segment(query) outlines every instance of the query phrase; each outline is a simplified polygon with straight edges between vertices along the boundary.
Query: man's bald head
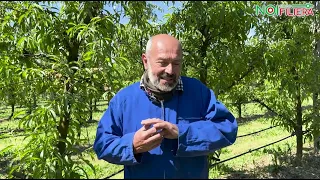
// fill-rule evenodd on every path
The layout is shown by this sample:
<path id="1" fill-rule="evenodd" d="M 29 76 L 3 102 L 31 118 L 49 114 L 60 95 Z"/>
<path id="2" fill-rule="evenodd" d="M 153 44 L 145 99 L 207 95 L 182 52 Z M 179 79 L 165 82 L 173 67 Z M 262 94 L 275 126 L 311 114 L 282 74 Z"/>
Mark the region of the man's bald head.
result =
<path id="1" fill-rule="evenodd" d="M 180 77 L 182 60 L 182 48 L 181 44 L 178 39 L 166 34 L 159 34 L 150 38 L 147 44 L 146 49 L 146 53 L 142 54 L 142 58 L 144 65 L 145 69 L 148 71 L 148 75 L 152 83 L 162 91 L 170 91 L 177 85 L 179 77 Z"/>
<path id="2" fill-rule="evenodd" d="M 165 45 L 167 43 L 171 43 L 172 45 L 180 48 L 182 54 L 182 48 L 181 44 L 179 40 L 167 34 L 159 34 L 150 38 L 147 43 L 146 48 L 146 53 L 147 57 L 149 55 L 152 48 L 152 47 L 161 45 Z"/>

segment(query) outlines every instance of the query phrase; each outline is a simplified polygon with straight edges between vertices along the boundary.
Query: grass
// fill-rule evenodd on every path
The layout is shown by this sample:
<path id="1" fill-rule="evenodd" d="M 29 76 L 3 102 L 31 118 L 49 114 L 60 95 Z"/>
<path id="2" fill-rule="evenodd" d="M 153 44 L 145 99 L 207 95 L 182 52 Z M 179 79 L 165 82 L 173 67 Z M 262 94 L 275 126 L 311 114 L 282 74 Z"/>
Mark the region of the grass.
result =
<path id="1" fill-rule="evenodd" d="M 300 166 L 293 166 L 291 162 L 294 156 L 296 147 L 295 140 L 295 136 L 288 139 L 267 147 L 244 155 L 226 162 L 217 165 L 210 169 L 210 179 L 215 178 L 223 179 L 226 178 L 230 179 L 237 178 L 293 178 L 297 177 L 306 178 L 320 178 L 320 170 L 316 167 L 320 162 L 320 156 L 310 153 L 310 143 L 305 143 L 304 157 L 303 162 Z M 221 160 L 225 160 L 234 156 L 273 142 L 290 135 L 291 134 L 280 127 L 277 127 L 249 136 L 237 138 L 236 142 L 232 145 L 222 149 Z M 271 126 L 271 120 L 272 116 L 266 116 L 267 112 L 265 109 L 260 109 L 256 104 L 250 103 L 243 106 L 243 118 L 238 120 L 239 126 L 238 135 L 243 135 L 267 128 Z M 96 176 L 88 165 L 80 164 L 87 172 L 90 179 L 102 178 L 106 177 L 123 168 L 123 166 L 111 164 L 103 160 L 98 160 L 92 148 L 89 148 L 81 154 L 92 163 L 96 171 Z M 98 102 L 98 112 L 93 114 L 94 121 L 86 127 L 82 127 L 81 137 L 90 140 L 81 145 L 85 147 L 93 145 L 98 121 L 107 107 L 106 103 Z M 8 138 L 0 139 L 0 150 L 10 145 L 25 144 L 22 136 L 20 137 Z M 18 120 L 2 120 L 0 123 L 0 131 L 17 129 Z M 0 179 L 7 178 L 4 167 L 0 167 Z M 123 172 L 111 177 L 111 179 L 123 179 Z M 3 118 L 10 113 L 10 109 L 0 108 L 2 111 L 6 111 L 6 115 L 2 115 Z M 5 160 L 0 158 L 0 164 Z M 24 132 L 19 132 L 20 134 Z M 308 172 L 307 174 L 303 172 Z"/>

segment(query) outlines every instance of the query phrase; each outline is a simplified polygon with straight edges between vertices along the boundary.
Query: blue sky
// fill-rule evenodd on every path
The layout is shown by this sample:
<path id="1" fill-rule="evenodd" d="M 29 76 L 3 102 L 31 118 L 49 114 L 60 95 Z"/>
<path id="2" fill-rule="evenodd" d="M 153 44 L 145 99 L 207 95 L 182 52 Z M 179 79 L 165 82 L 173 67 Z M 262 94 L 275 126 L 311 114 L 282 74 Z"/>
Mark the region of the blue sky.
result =
<path id="1" fill-rule="evenodd" d="M 174 4 L 171 2 L 169 2 L 168 7 L 164 1 L 146 1 L 156 5 L 163 9 L 163 12 L 159 11 L 160 10 L 155 10 L 154 13 L 156 13 L 158 19 L 161 20 L 162 20 L 164 15 L 170 13 L 171 13 L 174 11 L 169 7 L 173 6 L 176 8 L 181 8 L 182 6 L 182 5 L 181 1 L 175 1 Z M 113 7 L 109 5 L 105 5 L 104 9 L 108 10 L 111 14 L 112 13 L 114 12 L 113 8 L 115 8 L 117 10 L 119 10 L 119 7 Z M 120 23 L 125 24 L 129 22 L 129 19 L 125 17 L 120 19 Z M 61 5 L 59 1 L 57 1 L 59 2 L 54 4 L 56 5 L 52 5 L 60 10 Z M 248 36 L 251 37 L 255 33 L 254 29 L 251 29 Z"/>
<path id="2" fill-rule="evenodd" d="M 182 3 L 179 1 L 175 1 L 174 5 L 172 2 L 169 2 L 167 7 L 167 4 L 163 1 L 146 1 L 149 2 L 160 7 L 162 10 L 163 8 L 163 12 L 160 11 L 156 9 L 154 11 L 155 15 L 156 14 L 158 19 L 161 20 L 165 14 L 171 13 L 174 11 L 169 7 L 173 6 L 177 8 L 181 8 L 182 7 Z M 115 7 L 110 7 L 112 6 L 105 5 L 104 9 L 108 10 L 111 14 L 112 13 L 114 12 L 113 8 L 117 8 L 115 9 L 120 10 L 119 7 L 121 6 Z M 120 23 L 125 24 L 129 22 L 129 20 L 126 16 L 125 18 L 120 19 Z"/>

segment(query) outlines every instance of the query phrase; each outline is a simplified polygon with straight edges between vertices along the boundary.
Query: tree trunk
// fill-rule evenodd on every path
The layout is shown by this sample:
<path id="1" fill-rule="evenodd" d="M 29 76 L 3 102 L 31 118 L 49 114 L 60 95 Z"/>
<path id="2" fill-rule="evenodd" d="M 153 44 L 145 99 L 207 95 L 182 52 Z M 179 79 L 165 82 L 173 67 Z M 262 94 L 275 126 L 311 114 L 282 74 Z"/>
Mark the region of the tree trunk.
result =
<path id="1" fill-rule="evenodd" d="M 236 106 L 237 104 L 237 106 L 239 118 L 242 118 L 242 113 L 241 104 L 242 106 L 241 102 L 237 102 Z"/>
<path id="2" fill-rule="evenodd" d="M 313 111 L 314 117 L 313 115 L 314 119 L 313 117 L 314 128 L 316 128 L 318 127 L 320 123 L 319 120 L 320 120 L 319 111 L 318 94 L 316 93 L 315 93 L 313 95 Z M 315 129 L 313 132 L 313 138 L 314 152 L 317 153 L 319 152 L 320 146 L 320 137 L 319 130 Z"/>
<path id="3" fill-rule="evenodd" d="M 15 109 L 15 104 L 13 102 L 11 105 L 11 114 L 8 119 L 11 119 L 13 117 Z"/>
<path id="4" fill-rule="evenodd" d="M 302 159 L 303 151 L 303 140 L 302 123 L 302 103 L 301 101 L 300 86 L 297 93 L 299 93 L 298 94 L 296 98 L 296 119 L 297 125 L 295 130 L 296 134 L 296 141 L 297 145 L 296 152 L 296 161 L 299 165 Z"/>
<path id="5" fill-rule="evenodd" d="M 64 156 L 66 151 L 66 143 L 64 142 L 66 139 L 68 134 L 69 126 L 71 119 L 71 111 L 72 105 L 69 98 L 71 96 L 74 94 L 72 85 L 74 80 L 73 79 L 73 74 L 75 74 L 77 70 L 73 69 L 72 73 L 69 78 L 70 78 L 68 82 L 66 83 L 63 96 L 64 96 L 63 105 L 63 109 L 60 120 L 58 128 L 59 136 L 60 134 L 59 139 L 63 141 L 59 141 L 57 146 L 61 155 Z M 75 62 L 79 61 L 78 60 L 78 54 L 80 43 L 77 41 L 76 36 L 74 37 L 68 41 L 65 42 L 66 48 L 68 50 L 69 54 L 67 58 L 68 59 L 68 63 L 70 68 L 73 66 L 77 66 Z"/>
<path id="6" fill-rule="evenodd" d="M 67 112 L 64 112 L 64 117 L 63 115 L 60 119 L 59 125 L 59 129 L 60 139 L 65 140 L 66 140 L 67 136 L 67 134 L 69 126 L 70 118 Z M 59 141 L 58 146 L 59 152 L 62 156 L 63 155 L 65 154 L 66 146 L 65 142 L 63 141 Z M 68 104 L 67 106 L 69 106 Z"/>
<path id="7" fill-rule="evenodd" d="M 298 166 L 301 162 L 303 153 L 303 141 L 302 122 L 302 109 L 301 90 L 301 85 L 299 81 L 299 75 L 295 66 L 293 66 L 291 70 L 292 73 L 294 77 L 293 78 L 293 79 L 295 83 L 295 89 L 296 91 L 295 100 L 296 124 L 295 130 L 296 138 L 296 157 L 295 161 L 297 164 Z"/>
<path id="8" fill-rule="evenodd" d="M 200 81 L 205 85 L 207 85 L 207 77 L 208 65 L 205 61 L 207 56 L 207 50 L 209 46 L 210 42 L 209 26 L 205 25 L 201 27 L 200 26 L 199 30 L 204 38 L 204 39 L 200 48 L 199 52 L 201 59 L 200 65 L 201 69 L 199 69 L 200 77 Z"/>
<path id="9" fill-rule="evenodd" d="M 207 85 L 207 70 L 205 66 L 201 66 L 203 67 L 200 71 L 200 81 L 205 85 Z"/>
<path id="10" fill-rule="evenodd" d="M 98 111 L 97 104 L 97 100 L 98 99 L 94 98 L 94 111 Z"/>
<path id="11" fill-rule="evenodd" d="M 70 89 L 70 82 L 68 82 L 65 87 L 65 91 L 63 103 L 64 104 L 63 109 L 58 128 L 59 134 L 59 139 L 63 141 L 59 141 L 57 146 L 59 150 L 59 152 L 62 156 L 65 155 L 66 148 L 66 144 L 64 141 L 66 140 L 68 133 L 69 126 L 71 117 L 70 118 L 71 112 L 71 103 L 70 103 L 67 95 L 66 95 L 67 93 Z"/>
<path id="12" fill-rule="evenodd" d="M 27 106 L 28 110 L 27 109 L 27 114 L 31 114 L 33 110 L 33 106 L 32 99 L 31 100 L 28 96 L 27 102 Z"/>
<path id="13" fill-rule="evenodd" d="M 69 78 L 70 81 L 67 82 L 65 87 L 64 102 L 64 110 L 62 115 L 61 116 L 58 128 L 59 134 L 59 138 L 64 141 L 60 141 L 59 142 L 57 146 L 61 155 L 65 155 L 66 149 L 66 143 L 64 142 L 66 140 L 68 134 L 69 126 L 71 119 L 71 112 L 72 104 L 69 99 L 69 96 L 66 96 L 67 92 L 70 96 L 74 96 L 74 88 L 70 85 L 74 84 L 73 80 L 74 82 L 73 75 L 78 71 L 74 68 L 73 71 Z M 67 61 L 68 59 L 69 69 L 73 66 L 78 66 L 76 62 L 78 61 L 79 52 L 79 48 L 81 43 L 77 39 L 77 34 L 76 34 L 70 39 L 67 35 L 64 41 L 65 48 L 68 52 Z M 85 24 L 89 24 L 92 18 L 97 16 L 101 11 L 102 7 L 102 3 L 100 2 L 84 2 L 87 3 L 93 3 L 90 5 L 92 5 L 84 21 Z"/>
<path id="14" fill-rule="evenodd" d="M 11 107 L 11 114 L 8 118 L 9 120 L 13 117 L 14 111 L 16 109 L 14 109 L 16 102 L 15 97 L 16 99 L 14 92 L 15 88 L 12 86 L 10 86 L 9 91 L 8 101 Z"/>
<path id="15" fill-rule="evenodd" d="M 64 109 L 61 116 L 60 115 L 60 120 L 58 128 L 59 136 L 59 140 L 57 145 L 59 152 L 60 153 L 63 158 L 66 152 L 66 144 L 64 141 L 66 140 L 68 133 L 69 126 L 70 120 L 70 112 L 71 106 L 68 100 L 67 96 L 65 96 L 64 99 Z M 62 170 L 61 172 L 62 167 L 57 164 L 56 171 L 56 178 L 58 179 L 62 179 L 63 177 Z M 69 81 L 66 85 L 68 87 L 69 85 Z"/>
<path id="16" fill-rule="evenodd" d="M 35 93 L 33 91 L 33 108 L 34 110 L 37 106 L 37 97 Z"/>
<path id="17" fill-rule="evenodd" d="M 89 117 L 88 121 L 91 121 L 93 116 L 93 100 L 94 99 L 90 98 L 89 103 Z"/>

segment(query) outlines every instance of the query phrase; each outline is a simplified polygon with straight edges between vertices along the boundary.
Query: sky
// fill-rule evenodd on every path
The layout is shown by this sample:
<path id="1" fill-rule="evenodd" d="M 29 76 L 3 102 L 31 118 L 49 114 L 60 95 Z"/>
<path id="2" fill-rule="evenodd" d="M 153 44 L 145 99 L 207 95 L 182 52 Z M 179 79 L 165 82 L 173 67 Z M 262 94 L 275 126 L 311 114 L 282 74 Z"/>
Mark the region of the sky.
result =
<path id="1" fill-rule="evenodd" d="M 169 2 L 168 7 L 164 1 L 146 1 L 158 6 L 162 9 L 163 9 L 163 12 L 160 11 L 156 9 L 155 8 L 154 12 L 157 16 L 157 18 L 161 20 L 165 14 L 171 13 L 174 11 L 169 7 L 173 6 L 177 8 L 181 8 L 182 7 L 182 3 L 179 1 L 175 1 L 175 3 Z M 105 4 L 104 9 L 105 9 L 112 13 L 114 12 L 113 8 L 117 8 L 115 9 L 120 10 L 119 7 L 121 6 L 115 7 L 113 7 L 106 5 Z M 125 24 L 129 22 L 129 20 L 126 16 L 125 18 L 120 19 L 120 23 Z"/>
<path id="2" fill-rule="evenodd" d="M 162 12 L 158 10 L 153 11 L 155 12 L 159 20 L 162 20 L 164 15 L 170 13 L 174 12 L 173 11 L 170 7 L 173 6 L 176 8 L 181 8 L 182 6 L 182 2 L 180 1 L 175 1 L 175 3 L 169 2 L 168 7 L 164 1 L 146 1 L 156 5 L 163 9 L 163 12 Z M 119 7 L 113 7 L 110 5 L 105 5 L 104 8 L 105 9 L 112 13 L 115 11 L 112 9 L 116 8 L 114 9 L 120 10 Z M 120 19 L 120 23 L 125 24 L 129 22 L 129 19 L 126 17 Z M 248 39 L 249 38 L 255 34 L 255 33 L 254 29 L 250 29 L 250 31 L 248 35 Z M 58 3 L 55 3 L 54 7 L 60 9 L 61 5 L 61 4 L 58 0 Z"/>

